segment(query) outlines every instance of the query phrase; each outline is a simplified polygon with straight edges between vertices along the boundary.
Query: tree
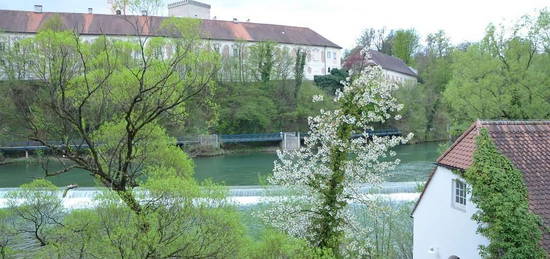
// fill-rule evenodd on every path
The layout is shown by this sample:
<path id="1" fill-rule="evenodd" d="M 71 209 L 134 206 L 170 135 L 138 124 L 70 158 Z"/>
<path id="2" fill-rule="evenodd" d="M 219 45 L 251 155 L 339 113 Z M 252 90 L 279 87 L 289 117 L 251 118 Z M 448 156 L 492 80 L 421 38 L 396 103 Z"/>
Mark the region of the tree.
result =
<path id="1" fill-rule="evenodd" d="M 0 259 L 10 258 L 12 255 L 13 249 L 10 247 L 15 244 L 15 232 L 13 228 L 13 218 L 9 210 L 4 209 L 0 209 Z"/>
<path id="2" fill-rule="evenodd" d="M 391 55 L 401 59 L 409 66 L 413 65 L 414 61 L 413 57 L 418 47 L 419 43 L 419 37 L 414 29 L 410 29 L 406 30 L 396 30 L 392 39 Z"/>
<path id="3" fill-rule="evenodd" d="M 252 63 L 253 69 L 255 72 L 254 74 L 257 80 L 262 82 L 266 84 L 270 81 L 272 74 L 275 61 L 275 53 L 276 43 L 267 41 L 269 42 L 260 42 L 250 47 L 250 62 Z"/>
<path id="4" fill-rule="evenodd" d="M 29 77 L 28 68 L 32 61 L 30 54 L 30 50 L 21 40 L 5 34 L 0 34 L 0 79 L 3 79 L 0 83 L 0 141 L 5 140 L 5 142 L 23 139 L 26 135 L 25 128 L 22 120 L 18 115 L 28 113 L 27 107 L 35 99 L 33 94 L 36 90 L 36 82 L 29 81 L 22 83 L 22 80 Z"/>
<path id="5" fill-rule="evenodd" d="M 436 33 L 428 34 L 426 38 L 427 45 L 415 57 L 416 68 L 418 69 L 420 79 L 422 83 L 420 87 L 424 93 L 425 97 L 423 101 L 426 119 L 422 130 L 424 134 L 415 136 L 424 137 L 425 140 L 434 139 L 441 139 L 447 137 L 446 133 L 447 129 L 447 120 L 446 107 L 443 101 L 443 93 L 452 75 L 452 54 L 454 49 L 444 31 L 439 31 Z"/>
<path id="6" fill-rule="evenodd" d="M 356 189 L 363 183 L 379 183 L 382 179 L 382 173 L 396 165 L 397 161 L 390 160 L 379 161 L 381 157 L 396 155 L 387 149 L 409 140 L 411 136 L 390 138 L 368 137 L 365 132 L 361 137 L 351 140 L 352 133 L 372 129 L 372 124 L 385 121 L 402 108 L 390 94 L 398 86 L 384 80 L 382 69 L 378 67 L 369 67 L 356 79 L 345 84 L 344 88 L 336 93 L 335 100 L 341 108 L 331 111 L 322 111 L 320 115 L 309 119 L 310 134 L 305 140 L 306 147 L 296 151 L 278 152 L 279 159 L 275 164 L 272 177 L 268 180 L 270 184 L 283 186 L 295 194 L 273 203 L 273 207 L 265 212 L 264 219 L 276 227 L 294 236 L 307 239 L 311 245 L 324 249 L 329 249 L 338 257 L 357 253 L 366 254 L 365 244 L 368 240 L 359 237 L 359 228 L 352 216 L 349 203 L 353 200 L 359 202 L 369 200 Z M 322 99 L 317 96 L 314 100 Z"/>
<path id="7" fill-rule="evenodd" d="M 276 111 L 276 107 L 272 99 L 267 96 L 266 89 L 263 89 L 256 85 L 250 84 L 230 84 L 226 83 L 219 86 L 218 94 L 220 102 L 220 120 L 217 126 L 217 132 L 228 134 L 237 134 L 245 132 L 250 133 L 260 133 L 273 131 L 272 127 Z"/>
<path id="8" fill-rule="evenodd" d="M 304 69 L 306 62 L 306 58 L 307 54 L 306 51 L 301 48 L 296 49 L 296 54 L 294 68 L 294 76 L 295 84 L 294 95 L 296 106 L 298 105 L 297 98 L 298 100 L 298 94 L 303 81 L 304 73 Z"/>
<path id="9" fill-rule="evenodd" d="M 546 258 L 547 254 L 540 245 L 542 235 L 540 227 L 542 227 L 540 218 L 529 210 L 527 189 L 523 180 L 523 174 L 504 156 L 500 154 L 490 137 L 487 129 L 481 129 L 480 134 L 476 138 L 476 148 L 473 155 L 473 164 L 464 172 L 464 177 L 471 187 L 472 201 L 479 209 L 472 217 L 478 224 L 478 232 L 487 238 L 490 243 L 486 246 L 481 246 L 480 255 L 486 258 Z"/>
<path id="10" fill-rule="evenodd" d="M 349 76 L 348 70 L 344 69 L 340 69 L 332 68 L 329 75 L 321 76 L 314 76 L 314 81 L 317 86 L 325 90 L 331 94 L 335 94 L 337 90 L 341 90 L 344 86 L 343 82 L 345 82 Z"/>
<path id="11" fill-rule="evenodd" d="M 144 211 L 139 215 L 123 203 L 116 192 L 106 189 L 97 197 L 93 208 L 81 209 L 63 210 L 60 190 L 45 180 L 40 179 L 8 195 L 9 215 L 0 214 L 0 233 L 9 235 L 0 237 L 0 253 L 13 254 L 19 257 L 46 258 L 175 258 L 238 258 L 244 251 L 244 229 L 236 210 L 226 199 L 226 191 L 222 188 L 207 183 L 200 186 L 192 180 L 181 177 L 174 168 L 151 166 L 149 177 L 142 185 L 140 190 L 132 190 L 132 194 L 140 200 Z M 8 240 L 8 244 L 15 248 L 21 247 L 21 243 L 26 245 L 18 250 L 8 250 L 3 240 Z M 149 231 L 143 231 L 143 222 L 147 223 Z M 7 228 L 13 222 L 13 230 Z M 37 245 L 30 241 L 39 241 Z M 20 239 L 14 241 L 14 236 Z"/>
<path id="12" fill-rule="evenodd" d="M 8 193 L 7 197 L 10 210 L 19 220 L 15 221 L 14 232 L 25 237 L 32 242 L 36 242 L 41 246 L 47 246 L 52 240 L 53 230 L 56 226 L 60 226 L 64 210 L 62 202 L 58 194 L 58 188 L 51 183 L 43 179 L 37 179 L 30 183 L 22 185 L 19 190 Z"/>
<path id="13" fill-rule="evenodd" d="M 373 28 L 366 28 L 357 40 L 357 46 L 361 49 L 376 49 L 376 50 L 389 55 L 392 55 L 392 51 L 391 47 L 394 36 L 394 31 L 392 30 L 387 31 L 386 28 L 375 29 Z"/>
<path id="14" fill-rule="evenodd" d="M 425 85 L 419 85 L 415 83 L 405 82 L 396 90 L 394 94 L 397 100 L 403 104 L 403 109 L 401 112 L 403 119 L 391 123 L 391 126 L 399 129 L 404 132 L 413 132 L 418 141 L 422 141 L 422 138 L 426 136 L 427 114 L 426 105 L 429 101 L 426 95 L 426 89 Z"/>
<path id="15" fill-rule="evenodd" d="M 131 191 L 147 174 L 147 166 L 160 165 L 176 169 L 181 176 L 189 178 L 192 172 L 190 161 L 184 153 L 174 145 L 175 140 L 168 137 L 158 121 L 163 118 L 178 118 L 185 113 L 184 103 L 210 87 L 218 65 L 217 54 L 204 47 L 198 33 L 199 21 L 190 19 L 170 18 L 165 20 L 161 28 L 170 38 L 145 37 L 141 35 L 142 27 L 151 20 L 147 18 L 125 17 L 126 21 L 136 27 L 135 39 L 123 40 L 101 37 L 92 42 L 84 41 L 75 33 L 68 31 L 43 30 L 33 38 L 29 38 L 23 43 L 33 50 L 31 57 L 34 62 L 29 68 L 30 72 L 40 83 L 37 101 L 27 108 L 31 111 L 26 118 L 31 132 L 30 138 L 40 142 L 51 150 L 53 154 L 64 158 L 61 162 L 66 165 L 65 169 L 55 172 L 46 172 L 47 176 L 66 173 L 75 168 L 87 170 L 103 185 L 116 191 L 131 210 L 140 215 L 144 209 L 137 201 Z M 63 145 L 52 145 L 51 140 L 61 140 Z"/>
<path id="16" fill-rule="evenodd" d="M 538 45 L 520 31 L 516 31 L 509 36 L 506 32 L 491 25 L 487 30 L 485 38 L 479 43 L 473 44 L 465 52 L 457 51 L 453 57 L 454 61 L 452 78 L 445 89 L 444 97 L 451 109 L 451 117 L 453 125 L 457 132 L 465 128 L 469 122 L 478 118 L 489 119 L 541 119 L 550 117 L 550 91 L 547 87 L 550 83 L 550 55 L 537 51 Z M 527 33 L 528 35 L 537 32 L 531 28 Z"/>

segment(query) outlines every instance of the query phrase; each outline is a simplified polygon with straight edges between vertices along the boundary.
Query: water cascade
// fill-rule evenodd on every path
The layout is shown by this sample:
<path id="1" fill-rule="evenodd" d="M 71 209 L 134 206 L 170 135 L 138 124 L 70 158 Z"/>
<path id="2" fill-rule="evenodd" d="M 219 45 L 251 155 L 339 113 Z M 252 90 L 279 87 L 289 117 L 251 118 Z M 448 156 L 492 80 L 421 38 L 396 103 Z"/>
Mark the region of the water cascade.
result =
<path id="1" fill-rule="evenodd" d="M 387 199 L 395 201 L 412 201 L 418 199 L 418 187 L 423 182 L 384 182 L 381 186 L 374 188 L 368 185 L 361 186 L 361 191 Z M 284 189 L 277 187 L 251 186 L 228 186 L 228 199 L 238 205 L 243 206 L 252 205 L 267 201 L 273 197 L 266 195 L 275 192 L 284 191 Z M 73 209 L 93 207 L 95 203 L 94 198 L 101 193 L 102 189 L 93 187 L 80 187 L 80 188 L 69 190 L 64 198 L 63 191 L 59 191 L 59 195 L 63 200 L 64 206 L 69 209 Z M 0 208 L 4 208 L 8 206 L 6 196 L 10 192 L 18 190 L 18 188 L 0 188 Z"/>

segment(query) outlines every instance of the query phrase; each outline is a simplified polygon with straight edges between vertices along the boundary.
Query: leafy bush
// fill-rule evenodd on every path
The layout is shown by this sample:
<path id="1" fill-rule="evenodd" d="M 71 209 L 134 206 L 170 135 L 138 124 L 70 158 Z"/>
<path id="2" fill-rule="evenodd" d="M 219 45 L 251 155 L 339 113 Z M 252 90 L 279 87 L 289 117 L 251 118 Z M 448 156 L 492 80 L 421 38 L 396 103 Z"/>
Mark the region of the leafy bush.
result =
<path id="1" fill-rule="evenodd" d="M 480 247 L 480 254 L 485 258 L 547 258 L 546 254 L 540 245 L 541 235 L 541 219 L 529 209 L 527 189 L 523 180 L 523 175 L 504 155 L 500 154 L 491 139 L 486 129 L 482 129 L 476 140 L 476 149 L 474 153 L 472 166 L 464 173 L 464 177 L 471 187 L 472 200 L 480 210 L 471 217 L 478 223 L 478 232 L 489 239 L 489 245 Z"/>

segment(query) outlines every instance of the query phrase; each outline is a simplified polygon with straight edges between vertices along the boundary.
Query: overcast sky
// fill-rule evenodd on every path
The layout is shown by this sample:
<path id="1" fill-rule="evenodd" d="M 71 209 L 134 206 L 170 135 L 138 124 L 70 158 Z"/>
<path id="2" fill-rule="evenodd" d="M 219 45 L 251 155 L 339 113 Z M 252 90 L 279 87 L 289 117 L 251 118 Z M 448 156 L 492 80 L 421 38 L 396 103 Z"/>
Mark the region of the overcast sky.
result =
<path id="1" fill-rule="evenodd" d="M 445 30 L 455 44 L 464 41 L 477 41 L 483 36 L 485 28 L 490 22 L 497 23 L 511 23 L 527 13 L 534 13 L 535 10 L 550 6 L 550 0 L 379 0 L 375 1 L 367 0 L 201 0 L 212 6 L 211 15 L 223 20 L 230 20 L 235 17 L 242 21 L 249 19 L 253 22 L 279 24 L 308 27 L 316 31 L 328 39 L 345 48 L 351 48 L 363 29 L 367 27 L 394 29 L 399 28 L 414 28 L 423 36 L 441 29 Z M 0 0 L 0 9 L 25 10 L 32 10 L 34 4 L 43 4 L 44 11 L 55 12 L 86 12 L 88 7 L 94 8 L 94 13 L 111 13 L 106 0 Z M 171 3 L 178 0 L 164 0 Z"/>

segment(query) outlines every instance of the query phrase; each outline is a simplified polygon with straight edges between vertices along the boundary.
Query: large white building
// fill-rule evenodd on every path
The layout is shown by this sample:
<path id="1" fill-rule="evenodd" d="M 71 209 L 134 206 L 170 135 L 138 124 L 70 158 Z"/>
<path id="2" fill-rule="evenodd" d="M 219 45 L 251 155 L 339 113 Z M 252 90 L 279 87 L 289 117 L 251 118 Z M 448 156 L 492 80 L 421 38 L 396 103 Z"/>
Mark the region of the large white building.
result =
<path id="1" fill-rule="evenodd" d="M 428 181 L 413 211 L 414 224 L 413 259 L 473 259 L 480 258 L 478 246 L 488 244 L 488 239 L 476 232 L 478 224 L 470 218 L 479 209 L 471 202 L 468 184 L 460 175 L 472 165 L 472 155 L 475 149 L 475 138 L 483 127 L 487 129 L 499 152 L 508 158 L 523 174 L 529 197 L 529 207 L 532 212 L 540 216 L 544 227 L 550 228 L 550 121 L 476 121 L 437 161 L 437 166 Z M 546 251 L 550 253 L 550 232 L 544 231 L 540 244 Z"/>
<path id="2" fill-rule="evenodd" d="M 196 18 L 201 20 L 200 30 L 202 38 L 215 44 L 222 55 L 227 56 L 233 55 L 237 42 L 244 42 L 250 44 L 266 41 L 277 42 L 279 47 L 287 49 L 293 54 L 298 49 L 304 49 L 308 54 L 304 70 L 305 78 L 313 79 L 314 75 L 327 75 L 331 68 L 341 68 L 341 47 L 308 28 L 302 27 L 244 22 L 235 20 L 229 21 L 210 19 L 210 6 L 202 3 L 190 0 L 183 0 L 169 5 L 169 15 Z M 159 28 L 163 20 L 167 18 L 162 16 L 131 15 L 113 14 L 77 13 L 66 13 L 42 12 L 41 7 L 31 11 L 0 10 L 0 31 L 11 37 L 26 37 L 34 35 L 48 19 L 56 15 L 60 17 L 64 24 L 65 28 L 74 30 L 84 38 L 94 38 L 100 35 L 106 35 L 114 37 L 132 37 L 136 35 L 136 24 L 142 24 L 140 34 L 148 36 L 165 36 Z"/>

